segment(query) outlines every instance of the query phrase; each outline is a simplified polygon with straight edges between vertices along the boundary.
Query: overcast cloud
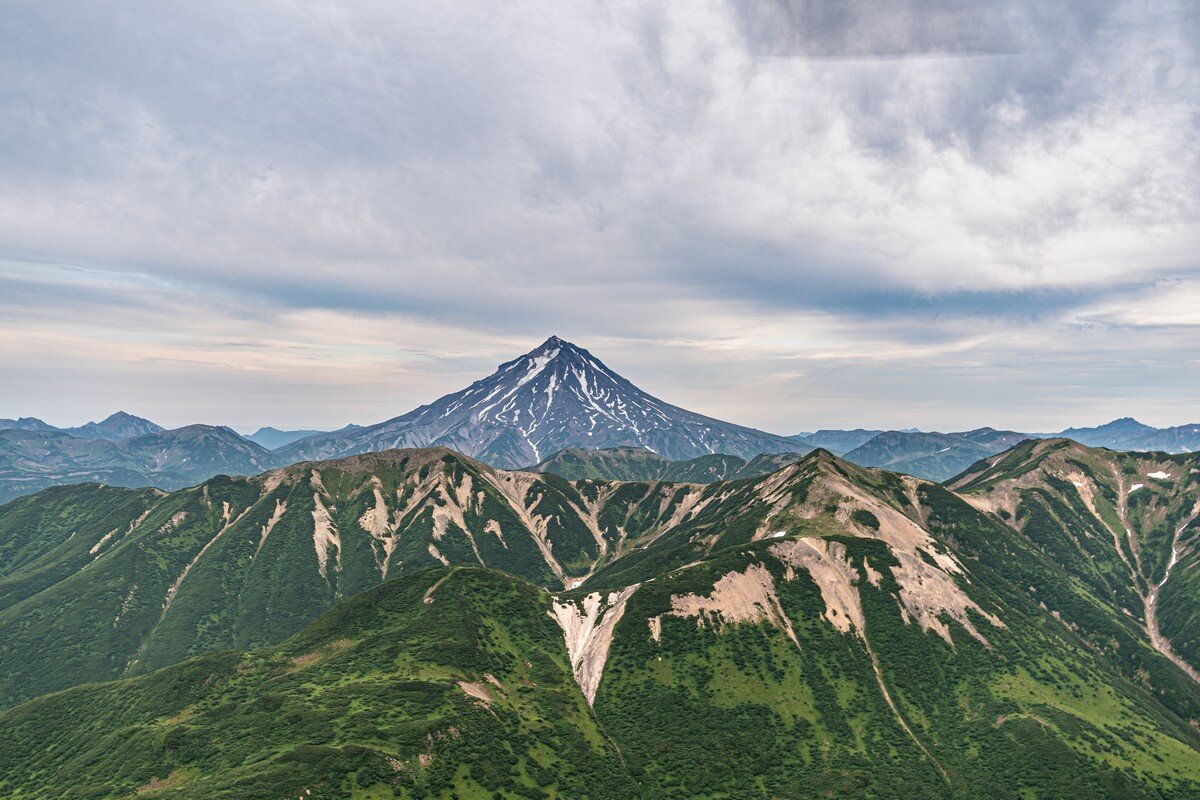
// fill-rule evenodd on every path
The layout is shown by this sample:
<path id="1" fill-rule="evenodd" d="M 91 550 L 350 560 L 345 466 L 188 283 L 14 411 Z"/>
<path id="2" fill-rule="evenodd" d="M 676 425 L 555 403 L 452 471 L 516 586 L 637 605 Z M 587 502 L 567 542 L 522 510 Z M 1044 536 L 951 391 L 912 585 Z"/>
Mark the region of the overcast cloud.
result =
<path id="1" fill-rule="evenodd" d="M 1130 414 L 1160 426 L 1200 420 L 1200 11 L 1190 2 L 973 3 L 950 0 L 751 0 L 668 2 L 132 2 L 96 4 L 10 0 L 0 12 L 0 416 L 34 415 L 71 425 L 123 408 L 172 426 L 200 420 L 237 426 L 331 426 L 379 421 L 458 388 L 555 333 L 584 346 L 655 395 L 698 411 L 784 433 L 820 427 L 875 426 L 1060 428 Z"/>

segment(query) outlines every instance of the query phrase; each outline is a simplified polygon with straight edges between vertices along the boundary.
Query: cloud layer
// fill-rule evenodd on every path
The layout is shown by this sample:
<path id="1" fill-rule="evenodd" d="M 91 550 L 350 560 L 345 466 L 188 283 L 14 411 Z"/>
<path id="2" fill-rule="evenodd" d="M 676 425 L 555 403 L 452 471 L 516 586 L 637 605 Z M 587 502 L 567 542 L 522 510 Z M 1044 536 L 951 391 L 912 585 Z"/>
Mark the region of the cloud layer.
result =
<path id="1" fill-rule="evenodd" d="M 731 2 L 419 3 L 388 2 L 140 3 L 89 7 L 46 1 L 9 4 L 0 80 L 0 416 L 36 413 L 67 424 L 122 406 L 174 424 L 200 419 L 240 425 L 330 425 L 381 420 L 457 387 L 554 332 L 585 345 L 647 389 L 681 405 L 781 432 L 836 425 L 1061 427 L 1133 412 L 1161 425 L 1195 418 L 1200 285 L 1200 18 L 1187 3 L 1096 2 L 1057 8 L 1031 2 L 735 0 Z"/>

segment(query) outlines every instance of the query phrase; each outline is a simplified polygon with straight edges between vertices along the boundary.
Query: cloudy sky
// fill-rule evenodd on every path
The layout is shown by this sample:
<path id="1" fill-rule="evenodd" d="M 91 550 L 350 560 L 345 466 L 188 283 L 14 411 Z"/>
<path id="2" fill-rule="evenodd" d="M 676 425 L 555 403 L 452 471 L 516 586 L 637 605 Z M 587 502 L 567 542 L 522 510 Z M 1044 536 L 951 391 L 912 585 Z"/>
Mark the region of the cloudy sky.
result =
<path id="1" fill-rule="evenodd" d="M 582 345 L 651 393 L 694 410 L 783 433 L 826 427 L 1007 427 L 1046 431 L 1130 414 L 1159 426 L 1200 420 L 1200 13 L 1193 2 L 858 0 L 399 2 L 395 0 L 75 3 L 56 0 L 7 0 L 0 34 L 0 416 L 35 415 L 66 426 L 124 409 L 169 424 L 324 426 L 377 422 L 460 387 L 555 333 Z"/>

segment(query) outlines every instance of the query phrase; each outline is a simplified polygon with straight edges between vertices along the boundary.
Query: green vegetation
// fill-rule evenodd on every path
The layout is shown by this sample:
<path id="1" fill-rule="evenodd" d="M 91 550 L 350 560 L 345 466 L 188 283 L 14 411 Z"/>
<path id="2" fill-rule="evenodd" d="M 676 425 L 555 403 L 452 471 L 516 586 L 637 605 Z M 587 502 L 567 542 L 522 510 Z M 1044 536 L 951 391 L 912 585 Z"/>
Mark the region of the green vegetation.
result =
<path id="1" fill-rule="evenodd" d="M 1108 453 L 1049 439 L 982 461 L 947 487 L 857 466 L 818 451 L 771 474 L 700 485 L 656 480 L 622 482 L 500 472 L 443 449 L 399 451 L 300 465 L 256 478 L 219 478 L 175 494 L 85 486 L 56 489 L 0 508 L 0 685 L 6 746 L 0 749 L 0 796 L 18 798 L 577 798 L 1055 798 L 1180 800 L 1200 796 L 1200 690 L 1149 635 L 1147 600 L 1180 552 L 1156 603 L 1162 630 L 1185 658 L 1193 658 L 1197 581 L 1189 548 L 1197 491 L 1197 457 Z M 597 686 L 591 708 L 579 685 Z M 573 675 L 567 649 L 582 654 Z"/>
<path id="2" fill-rule="evenodd" d="M 438 568 L 384 584 L 346 602 L 283 645 L 249 653 L 217 652 L 136 679 L 81 687 L 41 698 L 0 715 L 6 742 L 0 750 L 0 796 L 18 798 L 256 798 L 585 798 L 611 800 L 638 796 L 616 750 L 596 724 L 571 677 L 559 630 L 547 614 L 549 598 L 534 587 L 497 572 Z"/>
<path id="3" fill-rule="evenodd" d="M 802 458 L 801 453 L 777 453 L 761 454 L 749 460 L 726 454 L 713 454 L 685 460 L 673 461 L 640 447 L 617 447 L 592 450 L 571 448 L 557 452 L 531 469 L 536 472 L 557 474 L 572 481 L 591 480 L 620 481 L 646 481 L 655 480 L 690 483 L 710 483 L 766 475 Z"/>

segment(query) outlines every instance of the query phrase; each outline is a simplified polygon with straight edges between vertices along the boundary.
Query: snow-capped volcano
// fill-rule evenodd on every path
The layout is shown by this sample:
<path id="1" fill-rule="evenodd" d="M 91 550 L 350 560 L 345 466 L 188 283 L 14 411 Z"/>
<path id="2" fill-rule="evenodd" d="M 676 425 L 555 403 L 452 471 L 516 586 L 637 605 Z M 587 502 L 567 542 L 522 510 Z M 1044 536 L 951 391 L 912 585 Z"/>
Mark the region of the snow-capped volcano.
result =
<path id="1" fill-rule="evenodd" d="M 610 369 L 584 349 L 553 335 L 533 351 L 499 366 L 495 373 L 461 390 L 392 420 L 351 432 L 338 432 L 306 438 L 279 450 L 280 455 L 292 460 L 327 458 L 394 448 L 442 445 L 500 467 L 513 468 L 533 465 L 556 451 L 570 447 L 594 449 L 621 446 L 642 446 L 670 459 L 687 459 L 711 453 L 724 453 L 748 458 L 761 453 L 800 452 L 811 450 L 787 438 L 706 417 L 669 404 L 646 393 Z"/>

